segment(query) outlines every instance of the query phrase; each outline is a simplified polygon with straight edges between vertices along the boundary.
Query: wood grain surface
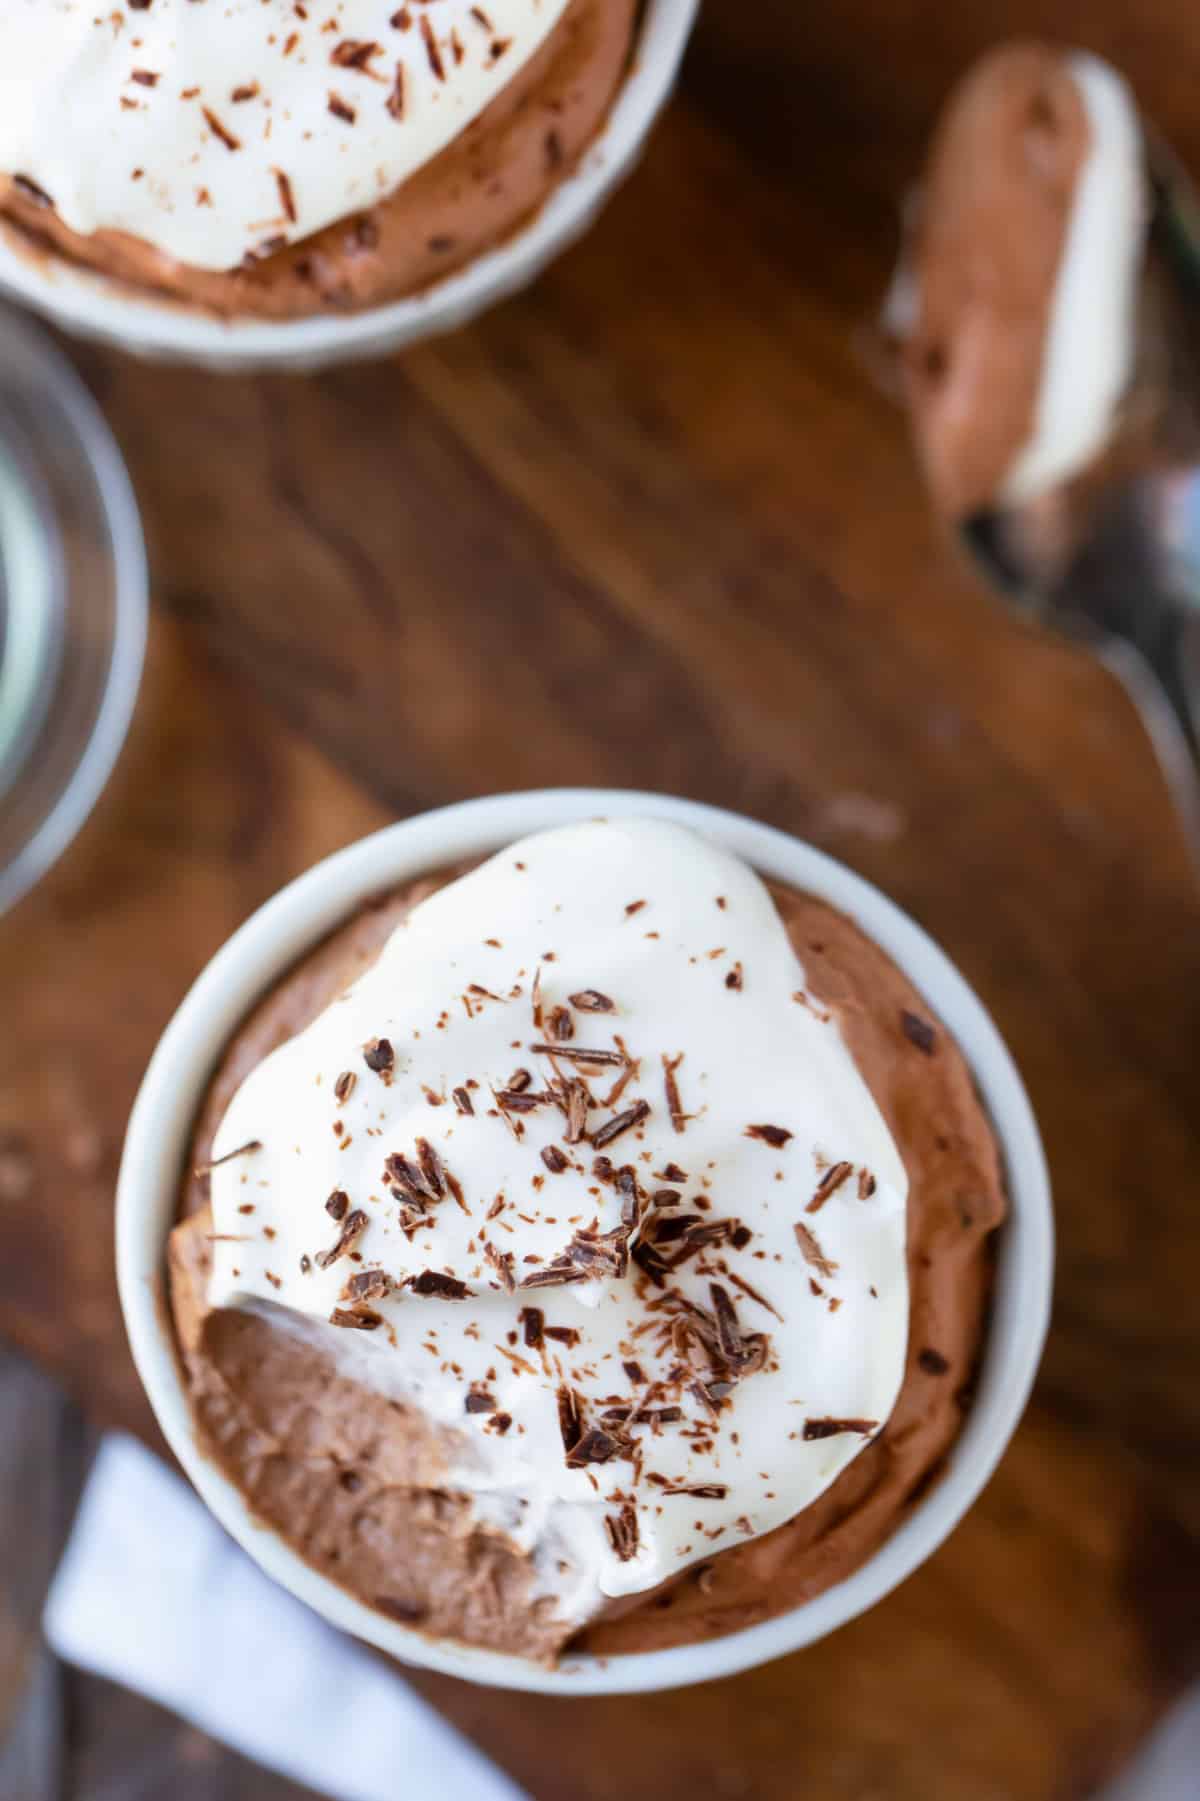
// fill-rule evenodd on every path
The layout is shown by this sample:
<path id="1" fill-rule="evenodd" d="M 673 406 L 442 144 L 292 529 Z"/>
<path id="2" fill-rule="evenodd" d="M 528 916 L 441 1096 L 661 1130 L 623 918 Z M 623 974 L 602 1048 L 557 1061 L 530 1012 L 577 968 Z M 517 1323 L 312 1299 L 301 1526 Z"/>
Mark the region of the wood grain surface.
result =
<path id="1" fill-rule="evenodd" d="M 392 817 L 474 793 L 569 782 L 655 786 L 745 810 L 815 840 L 885 888 L 942 941 L 993 1010 L 1024 1071 L 1042 1122 L 1056 1187 L 1061 1248 L 1055 1324 L 1032 1408 L 990 1489 L 945 1549 L 878 1609 L 812 1650 L 700 1691 L 573 1703 L 498 1695 L 427 1676 L 417 1684 L 543 1801 L 669 1801 L 694 1794 L 780 1801 L 1055 1801 L 1088 1795 L 1200 1666 L 1199 1114 L 1200 899 L 1151 756 L 1124 695 L 1086 658 L 1015 624 L 979 594 L 928 522 L 899 417 L 873 383 L 861 345 L 894 246 L 896 209 L 947 83 L 986 42 L 1047 21 L 1032 0 L 850 0 L 836 9 L 709 0 L 677 98 L 640 169 L 591 234 L 535 287 L 470 330 L 389 362 L 305 379 L 227 379 L 75 351 L 127 454 L 146 520 L 156 597 L 146 682 L 129 746 L 96 816 L 58 869 L 0 927 L 0 1328 L 51 1367 L 98 1418 L 152 1431 L 124 1344 L 111 1273 L 112 1188 L 123 1123 L 147 1054 L 191 978 L 247 912 L 316 857 Z M 1119 60 L 1184 158 L 1200 170 L 1200 39 L 1173 0 L 1062 2 L 1053 29 Z"/>

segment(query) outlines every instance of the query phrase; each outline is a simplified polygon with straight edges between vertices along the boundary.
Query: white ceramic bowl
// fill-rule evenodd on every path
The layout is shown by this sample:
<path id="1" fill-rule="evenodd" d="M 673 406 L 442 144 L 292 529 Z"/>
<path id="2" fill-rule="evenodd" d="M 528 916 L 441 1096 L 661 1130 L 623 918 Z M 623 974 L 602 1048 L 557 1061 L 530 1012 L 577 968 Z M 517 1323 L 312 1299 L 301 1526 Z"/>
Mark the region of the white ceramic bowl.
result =
<path id="1" fill-rule="evenodd" d="M 1034 1117 L 1009 1054 L 980 1002 L 937 946 L 881 893 L 821 852 L 769 827 L 721 810 L 658 795 L 598 790 L 548 790 L 469 801 L 388 827 L 321 862 L 281 891 L 235 933 L 197 980 L 157 1046 L 133 1109 L 120 1172 L 117 1207 L 117 1261 L 121 1299 L 135 1361 L 164 1434 L 192 1481 L 219 1520 L 270 1575 L 336 1625 L 400 1659 L 489 1684 L 564 1694 L 629 1692 L 678 1686 L 739 1671 L 813 1642 L 868 1608 L 909 1575 L 946 1537 L 988 1481 L 1024 1409 L 1048 1324 L 1053 1257 L 1053 1230 L 1047 1172 Z M 428 1639 L 370 1609 L 306 1565 L 275 1532 L 253 1519 L 241 1496 L 198 1448 L 162 1301 L 165 1240 L 175 1218 L 181 1172 L 201 1094 L 228 1036 L 267 986 L 364 900 L 417 874 L 496 850 L 523 835 L 581 818 L 625 814 L 667 818 L 705 833 L 763 873 L 816 895 L 852 916 L 903 968 L 956 1037 L 968 1058 L 1004 1150 L 1012 1215 L 1002 1230 L 994 1305 L 978 1391 L 944 1476 L 872 1558 L 847 1580 L 785 1615 L 703 1644 L 605 1659 L 574 1655 L 553 1670 L 497 1653 Z"/>
<path id="2" fill-rule="evenodd" d="M 282 322 L 220 319 L 146 296 L 55 257 L 29 256 L 0 233 L 0 291 L 43 313 L 68 330 L 150 358 L 188 361 L 221 370 L 276 369 L 307 370 L 339 362 L 378 356 L 463 325 L 486 308 L 525 286 L 557 255 L 586 230 L 613 189 L 632 168 L 655 119 L 671 91 L 700 0 L 648 0 L 631 66 L 604 127 L 574 172 L 558 186 L 530 223 L 501 245 L 425 292 L 355 314 L 318 316 Z"/>

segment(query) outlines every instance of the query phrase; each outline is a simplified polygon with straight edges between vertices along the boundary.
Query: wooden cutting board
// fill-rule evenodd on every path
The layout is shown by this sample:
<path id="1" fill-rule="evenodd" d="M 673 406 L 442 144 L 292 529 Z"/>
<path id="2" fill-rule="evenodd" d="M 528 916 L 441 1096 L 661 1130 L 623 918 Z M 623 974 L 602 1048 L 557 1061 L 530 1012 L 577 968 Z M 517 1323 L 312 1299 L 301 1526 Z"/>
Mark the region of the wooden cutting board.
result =
<path id="1" fill-rule="evenodd" d="M 156 601 L 145 685 L 130 744 L 97 814 L 57 870 L 0 927 L 0 1329 L 42 1359 L 101 1419 L 153 1431 L 126 1350 L 112 1281 L 112 1189 L 124 1119 L 147 1054 L 186 986 L 234 925 L 311 860 L 388 819 L 470 794 L 553 782 L 649 785 L 739 808 L 814 840 L 887 889 L 944 943 L 993 1010 L 1030 1083 L 1054 1169 L 1061 1243 L 1055 1326 L 1033 1405 L 997 1477 L 951 1543 L 874 1613 L 812 1650 L 702 1691 L 568 1703 L 490 1693 L 429 1676 L 419 1685 L 543 1801 L 669 1801 L 690 1795 L 841 1801 L 1055 1801 L 1090 1793 L 1200 1665 L 1199 1307 L 1200 900 L 1153 763 L 1125 697 L 1091 662 L 1014 624 L 980 595 L 928 523 L 900 420 L 869 378 L 860 345 L 895 243 L 895 212 L 946 84 L 984 42 L 1040 22 L 1033 1 L 849 0 L 838 8 L 709 3 L 677 99 L 641 167 L 589 237 L 532 290 L 470 330 L 388 363 L 305 379 L 233 379 L 149 367 L 86 348 L 72 352 L 118 432 L 145 512 Z M 1173 0 L 1057 6 L 1057 30 L 1120 59 L 1184 157 L 1200 169 L 1200 39 Z"/>

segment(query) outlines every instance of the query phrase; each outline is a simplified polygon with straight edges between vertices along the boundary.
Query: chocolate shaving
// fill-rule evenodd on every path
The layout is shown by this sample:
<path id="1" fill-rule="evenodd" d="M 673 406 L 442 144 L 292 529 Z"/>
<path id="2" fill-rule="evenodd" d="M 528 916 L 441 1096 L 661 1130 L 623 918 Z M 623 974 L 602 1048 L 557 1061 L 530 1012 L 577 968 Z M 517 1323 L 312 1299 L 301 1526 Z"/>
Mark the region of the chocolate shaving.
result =
<path id="1" fill-rule="evenodd" d="M 733 967 L 725 976 L 724 983 L 726 989 L 736 991 L 742 990 L 744 984 L 743 969 L 741 962 L 736 962 Z"/>
<path id="2" fill-rule="evenodd" d="M 751 1333 L 743 1336 L 741 1358 L 736 1372 L 739 1377 L 746 1377 L 758 1372 L 764 1367 L 767 1359 L 769 1341 L 766 1335 L 761 1333 Z"/>
<path id="3" fill-rule="evenodd" d="M 352 1304 L 384 1299 L 391 1291 L 393 1285 L 391 1279 L 383 1270 L 374 1269 L 356 1274 L 347 1281 L 339 1298 Z"/>
<path id="4" fill-rule="evenodd" d="M 210 129 L 229 151 L 233 152 L 241 149 L 241 141 L 220 120 L 208 107 L 202 107 L 201 112 Z"/>
<path id="5" fill-rule="evenodd" d="M 562 1343 L 569 1347 L 574 1347 L 581 1341 L 581 1333 L 573 1327 L 555 1326 L 545 1326 L 544 1331 L 545 1338 Z"/>
<path id="6" fill-rule="evenodd" d="M 735 1307 L 728 1293 L 720 1284 L 712 1283 L 709 1289 L 714 1311 L 719 1345 L 722 1354 L 729 1363 L 736 1366 L 742 1354 L 742 1341 Z"/>
<path id="7" fill-rule="evenodd" d="M 474 1114 L 474 1109 L 470 1094 L 465 1087 L 460 1086 L 453 1089 L 452 1098 L 459 1113 L 465 1116 L 470 1116 Z"/>
<path id="8" fill-rule="evenodd" d="M 667 1106 L 673 1128 L 676 1133 L 682 1133 L 685 1128 L 687 1117 L 683 1110 L 675 1071 L 683 1060 L 683 1052 L 670 1059 L 664 1052 L 662 1059 Z"/>
<path id="9" fill-rule="evenodd" d="M 574 1235 L 561 1257 L 548 1267 L 553 1269 L 560 1264 L 568 1269 L 577 1268 L 589 1276 L 608 1275 L 619 1278 L 625 1275 L 628 1263 L 628 1243 L 624 1231 L 616 1231 L 604 1234 L 581 1231 Z"/>
<path id="10" fill-rule="evenodd" d="M 741 1276 L 736 1273 L 731 1272 L 728 1279 L 746 1296 L 771 1314 L 782 1323 L 783 1317 L 772 1303 L 747 1281 Z"/>
<path id="11" fill-rule="evenodd" d="M 357 1079 L 355 1072 L 348 1070 L 339 1074 L 334 1085 L 334 1092 L 336 1100 L 340 1103 L 344 1103 L 349 1097 L 355 1087 Z"/>
<path id="12" fill-rule="evenodd" d="M 427 17 L 422 15 L 420 22 L 420 27 L 429 63 L 433 73 L 440 82 L 446 79 L 445 67 L 436 35 Z"/>
<path id="13" fill-rule="evenodd" d="M 760 1140 L 774 1148 L 783 1148 L 794 1135 L 790 1130 L 772 1124 L 757 1124 L 746 1127 L 745 1136 Z"/>
<path id="14" fill-rule="evenodd" d="M 524 1343 L 527 1347 L 536 1348 L 542 1343 L 544 1324 L 544 1315 L 541 1309 L 529 1307 L 520 1310 L 519 1318 L 523 1326 Z"/>
<path id="15" fill-rule="evenodd" d="M 384 1164 L 384 1180 L 392 1186 L 393 1192 L 423 1212 L 427 1201 L 433 1201 L 439 1198 L 430 1184 L 423 1170 L 401 1153 L 393 1152 L 386 1156 Z"/>
<path id="16" fill-rule="evenodd" d="M 577 1079 L 572 1079 L 566 1084 L 565 1098 L 567 1123 L 565 1135 L 568 1143 L 573 1144 L 580 1142 L 585 1137 L 588 1108 L 588 1092 L 585 1084 Z"/>
<path id="17" fill-rule="evenodd" d="M 864 1168 L 859 1170 L 857 1187 L 859 1200 L 867 1200 L 876 1193 L 877 1184 L 874 1175 Z"/>
<path id="18" fill-rule="evenodd" d="M 570 1004 L 581 1012 L 606 1013 L 615 1011 L 614 1002 L 607 996 L 596 989 L 585 989 L 569 996 Z"/>
<path id="19" fill-rule="evenodd" d="M 577 1063 L 602 1066 L 623 1066 L 627 1059 L 618 1051 L 600 1048 L 586 1048 L 556 1043 L 534 1042 L 528 1047 L 536 1053 L 559 1057 Z"/>
<path id="20" fill-rule="evenodd" d="M 244 1154 L 262 1149 L 262 1141 L 256 1140 L 251 1140 L 217 1158 L 195 1167 L 193 1172 L 196 1177 L 202 1177 L 226 1163 Z"/>
<path id="21" fill-rule="evenodd" d="M 819 1211 L 831 1197 L 844 1183 L 852 1173 L 853 1165 L 848 1161 L 843 1160 L 834 1164 L 826 1171 L 805 1210 L 809 1214 Z"/>
<path id="22" fill-rule="evenodd" d="M 500 1252 L 492 1242 L 486 1242 L 483 1252 L 488 1263 L 496 1272 L 506 1292 L 513 1292 L 516 1287 L 514 1271 L 514 1255 L 510 1252 Z"/>
<path id="23" fill-rule="evenodd" d="M 464 1399 L 464 1411 L 469 1414 L 491 1413 L 496 1410 L 497 1403 L 494 1397 L 484 1389 L 472 1388 L 468 1392 Z"/>
<path id="24" fill-rule="evenodd" d="M 276 170 L 275 175 L 277 187 L 283 212 L 290 223 L 295 223 L 297 219 L 297 214 L 291 182 L 286 174 L 280 170 Z"/>
<path id="25" fill-rule="evenodd" d="M 937 1034 L 932 1024 L 908 1010 L 902 1010 L 900 1018 L 903 1033 L 914 1046 L 927 1056 L 931 1056 L 935 1051 Z"/>
<path id="26" fill-rule="evenodd" d="M 742 1334 L 735 1307 L 728 1293 L 720 1284 L 712 1283 L 709 1290 L 713 1304 L 718 1348 L 721 1357 L 741 1378 L 760 1371 L 766 1362 L 768 1343 L 766 1336 L 760 1333 Z M 756 1293 L 753 1298 L 766 1305 Z"/>
<path id="27" fill-rule="evenodd" d="M 363 1048 L 364 1061 L 368 1069 L 380 1076 L 386 1085 L 391 1082 L 394 1066 L 394 1052 L 391 1042 L 386 1038 L 377 1038 L 368 1042 Z"/>
<path id="28" fill-rule="evenodd" d="M 670 1266 L 646 1240 L 639 1240 L 632 1248 L 631 1253 L 632 1259 L 656 1287 L 665 1288 Z"/>
<path id="29" fill-rule="evenodd" d="M 519 1113 L 528 1113 L 545 1104 L 546 1096 L 539 1093 L 529 1093 L 519 1089 L 514 1091 L 511 1087 L 494 1092 L 497 1102 L 502 1109 Z"/>
<path id="30" fill-rule="evenodd" d="M 330 62 L 337 66 L 368 74 L 372 73 L 369 66 L 371 59 L 376 55 L 381 53 L 382 46 L 375 41 L 346 39 L 338 43 L 330 53 Z"/>
<path id="31" fill-rule="evenodd" d="M 532 1022 L 536 1030 L 541 1031 L 543 1027 L 543 1012 L 541 1002 L 541 968 L 540 964 L 535 972 L 531 993 Z"/>
<path id="32" fill-rule="evenodd" d="M 566 1461 L 568 1468 L 578 1468 L 590 1464 L 600 1464 L 608 1461 L 617 1454 L 621 1447 L 619 1440 L 599 1427 L 592 1427 L 585 1433 L 567 1450 Z"/>
<path id="33" fill-rule="evenodd" d="M 717 1482 L 690 1486 L 662 1486 L 662 1492 L 667 1495 L 682 1496 L 705 1499 L 724 1499 L 728 1493 L 728 1486 Z"/>
<path id="34" fill-rule="evenodd" d="M 645 899 L 638 899 L 626 905 L 624 910 L 626 917 L 631 917 L 635 915 L 647 905 Z"/>
<path id="35" fill-rule="evenodd" d="M 450 1300 L 461 1300 L 467 1298 L 470 1292 L 465 1284 L 447 1273 L 433 1270 L 426 1270 L 409 1279 L 409 1285 L 415 1294 L 428 1297 L 433 1297 Z"/>
<path id="36" fill-rule="evenodd" d="M 406 107 L 406 72 L 404 62 L 398 61 L 395 68 L 394 81 L 385 104 L 390 117 L 398 121 L 404 119 Z"/>
<path id="37" fill-rule="evenodd" d="M 578 1395 L 565 1384 L 559 1386 L 556 1397 L 560 1432 L 565 1452 L 568 1457 L 578 1444 L 582 1436 L 582 1428 Z"/>
<path id="38" fill-rule="evenodd" d="M 524 1289 L 528 1289 L 571 1284 L 592 1279 L 592 1272 L 557 1261 L 541 1269 L 532 1271 L 521 1279 L 519 1286 Z"/>
<path id="39" fill-rule="evenodd" d="M 433 1197 L 440 1199 L 445 1195 L 445 1173 L 438 1154 L 424 1137 L 416 1139 L 415 1144 L 425 1185 Z"/>
<path id="40" fill-rule="evenodd" d="M 661 1244 L 673 1242 L 683 1237 L 690 1227 L 701 1223 L 701 1216 L 697 1214 L 675 1214 L 668 1216 L 655 1216 L 651 1223 L 654 1244 Z"/>
<path id="41" fill-rule="evenodd" d="M 560 1173 L 568 1167 L 569 1160 L 565 1154 L 557 1145 L 551 1144 L 541 1150 L 541 1159 L 547 1169 L 552 1173 Z"/>
<path id="42" fill-rule="evenodd" d="M 802 1435 L 804 1442 L 818 1440 L 844 1433 L 853 1433 L 865 1436 L 875 1430 L 880 1422 L 871 1419 L 851 1418 L 844 1419 L 828 1417 L 822 1418 L 807 1418 L 804 1422 Z"/>
<path id="43" fill-rule="evenodd" d="M 649 1103 L 643 1099 L 606 1122 L 592 1134 L 592 1144 L 596 1149 L 607 1145 L 625 1132 L 639 1125 L 649 1116 L 650 1108 Z"/>
<path id="44" fill-rule="evenodd" d="M 624 1503 L 617 1515 L 605 1515 L 605 1526 L 614 1552 L 621 1561 L 631 1561 L 636 1555 L 639 1542 L 639 1533 L 637 1513 L 632 1503 Z"/>
<path id="45" fill-rule="evenodd" d="M 364 1330 L 376 1330 L 383 1322 L 382 1315 L 369 1308 L 364 1307 L 352 1309 L 336 1308 L 330 1314 L 330 1323 L 341 1328 Z"/>
<path id="46" fill-rule="evenodd" d="M 640 1212 L 640 1196 L 635 1172 L 632 1166 L 626 1164 L 617 1172 L 615 1183 L 618 1192 L 621 1197 L 621 1217 L 623 1227 L 630 1231 L 634 1230 L 639 1222 Z"/>
<path id="47" fill-rule="evenodd" d="M 315 1258 L 318 1267 L 323 1269 L 328 1267 L 349 1250 L 365 1230 L 369 1222 L 366 1213 L 359 1209 L 354 1209 L 345 1219 L 338 1238 L 332 1247 L 317 1254 Z"/>
<path id="48" fill-rule="evenodd" d="M 569 1040 L 574 1035 L 574 1021 L 568 1008 L 560 1005 L 553 1008 L 547 1018 L 545 1028 L 549 1036 L 559 1042 Z"/>
<path id="49" fill-rule="evenodd" d="M 794 1225 L 794 1232 L 804 1260 L 826 1278 L 831 1277 L 839 1266 L 825 1256 L 813 1232 L 802 1223 L 798 1222 Z"/>
<path id="50" fill-rule="evenodd" d="M 663 1179 L 672 1183 L 686 1183 L 688 1179 L 686 1172 L 674 1162 L 668 1162 L 661 1173 Z"/>
<path id="51" fill-rule="evenodd" d="M 719 1412 L 716 1400 L 710 1391 L 709 1387 L 702 1382 L 698 1380 L 688 1384 L 688 1391 L 699 1403 L 703 1411 L 714 1419 L 719 1418 Z"/>
<path id="52" fill-rule="evenodd" d="M 514 1071 L 506 1085 L 507 1090 L 512 1093 L 521 1093 L 529 1089 L 533 1079 L 531 1073 L 523 1067 Z"/>
<path id="53" fill-rule="evenodd" d="M 690 1246 L 699 1249 L 731 1238 L 736 1228 L 734 1220 L 714 1220 L 712 1221 L 700 1221 L 687 1227 L 685 1236 Z"/>
<path id="54" fill-rule="evenodd" d="M 329 113 L 349 124 L 355 124 L 357 115 L 355 109 L 348 104 L 335 91 L 329 91 L 327 105 Z"/>
<path id="55" fill-rule="evenodd" d="M 636 1384 L 642 1384 L 646 1379 L 641 1364 L 634 1360 L 625 1360 L 622 1365 L 624 1372 L 630 1381 Z"/>

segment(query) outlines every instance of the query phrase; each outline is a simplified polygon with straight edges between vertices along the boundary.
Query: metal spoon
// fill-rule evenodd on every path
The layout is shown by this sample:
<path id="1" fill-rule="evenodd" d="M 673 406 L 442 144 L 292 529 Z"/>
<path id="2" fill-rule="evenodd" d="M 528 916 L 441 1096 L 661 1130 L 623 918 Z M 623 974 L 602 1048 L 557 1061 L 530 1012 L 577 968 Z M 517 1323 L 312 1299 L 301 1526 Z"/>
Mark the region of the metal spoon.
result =
<path id="1" fill-rule="evenodd" d="M 1194 369 L 1177 372 L 1194 380 L 1192 425 L 1173 432 L 1179 445 L 1157 441 L 1152 452 L 1117 459 L 1111 472 L 1101 469 L 1023 505 L 977 511 L 959 526 L 960 541 L 991 587 L 1020 612 L 1088 647 L 1122 683 L 1141 716 L 1200 870 L 1200 456 L 1190 461 L 1195 419 L 1200 418 L 1200 355 Z M 1175 159 L 1148 134 L 1146 145 L 1155 195 L 1148 237 L 1170 282 L 1176 361 L 1200 342 L 1200 205 Z"/>
<path id="2" fill-rule="evenodd" d="M 1013 608 L 1085 645 L 1121 680 L 1143 719 L 1200 871 L 1200 200 L 1179 163 L 1144 120 L 1138 120 L 1148 208 L 1143 229 L 1133 375 L 1127 396 L 1111 420 L 1108 437 L 1085 467 L 1021 502 L 994 498 L 950 518 L 956 536 L 990 586 Z M 897 352 L 912 338 L 921 306 L 918 270 L 906 249 L 880 319 L 883 334 Z M 975 242 L 988 253 L 963 274 L 963 286 L 987 277 L 1005 250 L 979 235 Z M 921 199 L 914 196 L 906 220 L 906 243 L 921 243 Z M 1029 205 L 1040 204 L 1037 183 L 1030 181 Z"/>

